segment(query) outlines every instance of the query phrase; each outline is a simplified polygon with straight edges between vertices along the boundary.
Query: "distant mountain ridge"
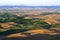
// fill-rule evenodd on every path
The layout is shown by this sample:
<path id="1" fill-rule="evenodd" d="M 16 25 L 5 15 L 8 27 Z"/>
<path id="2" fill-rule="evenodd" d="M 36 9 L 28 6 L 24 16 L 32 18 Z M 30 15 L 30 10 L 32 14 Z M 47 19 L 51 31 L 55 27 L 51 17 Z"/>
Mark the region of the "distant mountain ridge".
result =
<path id="1" fill-rule="evenodd" d="M 21 8 L 60 8 L 60 6 L 31 6 L 19 5 L 2 5 L 4 6 L 0 6 L 0 8 L 16 8 L 14 7 Z"/>

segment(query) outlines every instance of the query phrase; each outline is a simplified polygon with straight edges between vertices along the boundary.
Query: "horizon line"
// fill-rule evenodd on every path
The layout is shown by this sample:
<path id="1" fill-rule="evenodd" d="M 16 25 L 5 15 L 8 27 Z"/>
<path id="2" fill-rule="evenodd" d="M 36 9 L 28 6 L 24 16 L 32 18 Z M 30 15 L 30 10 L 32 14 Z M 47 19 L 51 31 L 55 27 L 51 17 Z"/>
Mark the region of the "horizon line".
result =
<path id="1" fill-rule="evenodd" d="M 0 5 L 1 6 L 60 6 L 60 5 Z"/>

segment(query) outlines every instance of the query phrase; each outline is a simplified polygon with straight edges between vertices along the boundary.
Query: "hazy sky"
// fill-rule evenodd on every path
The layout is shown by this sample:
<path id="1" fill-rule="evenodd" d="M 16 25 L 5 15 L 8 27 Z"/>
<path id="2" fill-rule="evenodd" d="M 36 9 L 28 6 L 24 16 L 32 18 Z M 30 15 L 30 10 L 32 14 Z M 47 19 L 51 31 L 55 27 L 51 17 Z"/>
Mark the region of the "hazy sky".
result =
<path id="1" fill-rule="evenodd" d="M 60 0 L 0 0 L 0 5 L 24 5 L 37 6 L 46 6 L 44 5 L 49 6 L 53 6 L 60 5 Z"/>

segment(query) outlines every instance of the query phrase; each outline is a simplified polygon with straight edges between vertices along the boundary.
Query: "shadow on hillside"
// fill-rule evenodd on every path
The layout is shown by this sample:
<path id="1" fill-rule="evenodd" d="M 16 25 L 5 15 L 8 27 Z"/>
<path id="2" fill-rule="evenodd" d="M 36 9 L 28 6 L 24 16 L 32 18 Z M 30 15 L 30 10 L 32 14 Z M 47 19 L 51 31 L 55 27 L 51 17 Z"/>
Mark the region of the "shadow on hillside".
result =
<path id="1" fill-rule="evenodd" d="M 19 31 L 19 30 L 9 30 L 2 33 L 0 33 L 0 40 L 60 40 L 60 34 L 57 34 L 57 35 L 48 35 L 48 34 L 35 34 L 35 35 L 31 35 L 28 33 L 25 34 L 25 33 L 21 33 L 28 36 L 27 37 L 5 37 L 11 34 L 20 33 L 28 30 L 23 30 L 23 31 L 22 30 Z M 53 30 L 53 31 L 57 32 L 56 30 Z M 49 30 L 52 31 L 52 30 Z M 59 32 L 59 31 L 58 32 Z"/>
<path id="2" fill-rule="evenodd" d="M 23 30 L 17 29 L 13 30 L 15 29 L 10 29 L 12 30 L 8 30 L 4 32 L 0 32 L 0 36 L 5 36 L 10 34 L 21 33 L 25 31 L 28 31 L 28 29 Z"/>
<path id="3" fill-rule="evenodd" d="M 54 35 L 42 34 L 37 34 L 35 35 L 27 35 L 27 37 L 16 37 L 6 38 L 0 39 L 3 40 L 60 40 L 60 34 Z"/>

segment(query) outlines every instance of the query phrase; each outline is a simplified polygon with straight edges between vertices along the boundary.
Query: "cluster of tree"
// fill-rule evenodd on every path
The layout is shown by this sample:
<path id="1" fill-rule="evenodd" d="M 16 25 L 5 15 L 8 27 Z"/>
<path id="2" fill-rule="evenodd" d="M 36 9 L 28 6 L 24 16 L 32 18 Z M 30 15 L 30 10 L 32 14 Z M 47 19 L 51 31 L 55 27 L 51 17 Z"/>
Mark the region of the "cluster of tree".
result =
<path id="1" fill-rule="evenodd" d="M 14 25 L 10 27 L 7 29 L 0 28 L 0 30 L 3 29 L 2 33 L 3 32 L 11 30 L 16 30 L 14 31 L 19 30 L 20 32 L 23 31 L 34 29 L 47 29 L 53 27 L 57 27 L 58 26 L 59 28 L 60 24 L 49 25 L 49 24 L 41 20 L 29 19 L 24 19 L 25 16 L 19 16 L 13 15 L 9 13 L 3 13 L 5 14 L 0 14 L 0 23 L 10 22 L 14 22 L 18 24 L 16 25 Z"/>
<path id="2" fill-rule="evenodd" d="M 60 14 L 60 13 L 56 12 L 44 12 L 41 14 L 39 15 L 43 15 L 46 16 L 44 15 L 55 14 Z"/>

